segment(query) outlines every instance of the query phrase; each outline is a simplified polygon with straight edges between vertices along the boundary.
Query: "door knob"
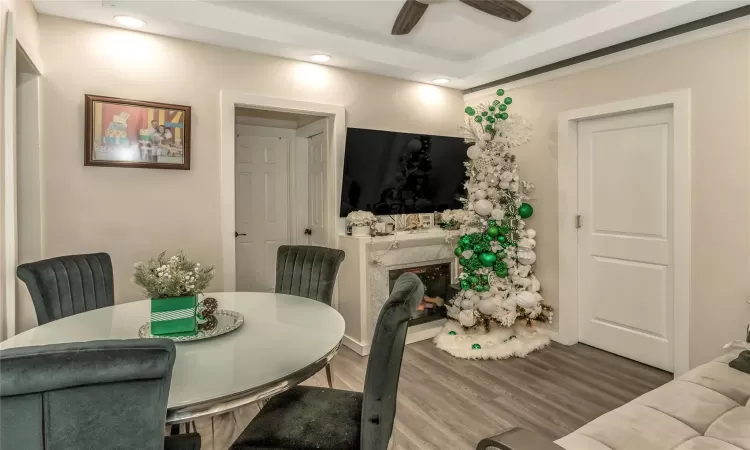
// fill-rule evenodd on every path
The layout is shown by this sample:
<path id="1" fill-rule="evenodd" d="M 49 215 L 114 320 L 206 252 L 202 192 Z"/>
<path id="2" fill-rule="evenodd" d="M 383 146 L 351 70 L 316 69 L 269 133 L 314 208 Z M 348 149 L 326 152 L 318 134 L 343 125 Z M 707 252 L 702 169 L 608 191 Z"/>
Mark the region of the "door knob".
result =
<path id="1" fill-rule="evenodd" d="M 312 235 L 312 230 L 308 228 L 304 230 L 304 234 L 310 236 L 308 235 Z"/>
<path id="2" fill-rule="evenodd" d="M 245 233 L 239 233 L 235 231 L 235 237 L 244 236 L 248 235 Z"/>

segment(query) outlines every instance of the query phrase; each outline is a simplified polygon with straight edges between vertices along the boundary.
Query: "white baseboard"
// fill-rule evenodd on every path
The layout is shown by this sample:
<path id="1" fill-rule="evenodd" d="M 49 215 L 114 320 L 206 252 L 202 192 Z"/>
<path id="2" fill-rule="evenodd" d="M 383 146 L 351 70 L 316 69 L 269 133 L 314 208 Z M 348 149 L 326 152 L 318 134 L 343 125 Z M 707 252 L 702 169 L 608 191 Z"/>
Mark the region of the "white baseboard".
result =
<path id="1" fill-rule="evenodd" d="M 342 340 L 343 345 L 352 350 L 356 353 L 362 356 L 366 356 L 369 355 L 370 351 L 371 344 L 363 344 L 345 334 Z"/>
<path id="2" fill-rule="evenodd" d="M 406 344 L 410 344 L 425 340 L 431 339 L 435 337 L 445 324 L 446 320 L 444 319 L 413 326 L 408 329 L 406 340 Z"/>

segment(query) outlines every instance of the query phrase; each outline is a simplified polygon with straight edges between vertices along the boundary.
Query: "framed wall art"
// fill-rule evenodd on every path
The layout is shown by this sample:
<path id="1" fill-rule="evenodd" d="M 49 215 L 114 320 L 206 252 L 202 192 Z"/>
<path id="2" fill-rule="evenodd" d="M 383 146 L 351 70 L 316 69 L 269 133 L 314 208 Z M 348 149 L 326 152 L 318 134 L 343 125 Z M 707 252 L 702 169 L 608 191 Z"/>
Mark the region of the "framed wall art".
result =
<path id="1" fill-rule="evenodd" d="M 190 129 L 191 107 L 176 105 L 89 95 L 85 95 L 85 122 L 84 165 L 89 166 L 110 166 L 190 170 Z"/>

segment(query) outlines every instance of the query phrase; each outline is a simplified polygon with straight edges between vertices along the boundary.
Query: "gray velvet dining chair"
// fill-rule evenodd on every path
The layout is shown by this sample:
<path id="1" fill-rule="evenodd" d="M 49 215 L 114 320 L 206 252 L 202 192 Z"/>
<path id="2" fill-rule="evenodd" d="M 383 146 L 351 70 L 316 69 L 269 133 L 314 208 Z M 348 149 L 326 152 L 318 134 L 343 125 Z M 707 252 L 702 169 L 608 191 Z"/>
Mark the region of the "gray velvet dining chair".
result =
<path id="1" fill-rule="evenodd" d="M 64 256 L 18 265 L 17 276 L 26 284 L 33 302 L 39 325 L 87 311 L 113 305 L 114 299 L 113 269 L 111 259 L 107 253 L 88 254 Z"/>
<path id="2" fill-rule="evenodd" d="M 315 246 L 295 246 L 281 245 L 277 252 L 275 292 L 299 296 L 316 300 L 331 306 L 334 288 L 339 267 L 345 258 L 345 252 L 341 250 Z M 326 367 L 326 374 L 329 387 L 333 387 L 333 372 L 329 363 Z"/>
<path id="3" fill-rule="evenodd" d="M 29 450 L 58 449 L 159 450 L 166 448 L 183 450 L 200 448 L 200 437 L 196 434 L 164 438 L 166 413 L 173 366 L 176 356 L 175 343 L 166 339 L 134 339 L 84 342 L 13 348 L 0 351 L 0 448 Z"/>
<path id="4" fill-rule="evenodd" d="M 394 423 L 398 385 L 409 319 L 413 316 L 424 294 L 424 286 L 416 275 L 407 272 L 399 277 L 389 298 L 379 314 L 367 367 L 363 393 L 319 387 L 297 386 L 272 398 L 263 408 L 233 444 L 231 450 L 315 449 L 326 450 L 385 450 L 388 446 Z"/>

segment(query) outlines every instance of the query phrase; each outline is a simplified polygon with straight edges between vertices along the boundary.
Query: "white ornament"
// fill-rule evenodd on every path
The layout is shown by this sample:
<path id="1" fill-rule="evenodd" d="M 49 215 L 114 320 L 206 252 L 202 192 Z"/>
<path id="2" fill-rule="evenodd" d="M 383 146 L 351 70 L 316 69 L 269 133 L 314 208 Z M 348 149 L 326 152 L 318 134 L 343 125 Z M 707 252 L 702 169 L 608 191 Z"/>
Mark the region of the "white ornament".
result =
<path id="1" fill-rule="evenodd" d="M 496 286 L 492 286 L 489 288 L 489 292 L 493 294 L 497 294 L 499 292 L 499 288 Z"/>
<path id="2" fill-rule="evenodd" d="M 461 255 L 463 258 L 467 259 L 471 258 L 473 254 L 473 250 L 466 250 L 462 252 Z"/>
<path id="3" fill-rule="evenodd" d="M 478 214 L 482 216 L 489 216 L 493 210 L 493 206 L 492 202 L 486 199 L 481 199 L 473 203 L 473 210 Z"/>
<path id="4" fill-rule="evenodd" d="M 487 196 L 487 192 L 483 190 L 480 189 L 480 190 L 475 191 L 473 195 L 475 199 L 485 199 Z"/>
<path id="5" fill-rule="evenodd" d="M 492 139 L 492 135 L 488 133 L 484 133 L 482 136 L 482 140 L 487 141 L 491 141 Z"/>
<path id="6" fill-rule="evenodd" d="M 484 181 L 486 176 L 484 173 L 479 173 L 476 177 L 477 180 L 480 181 Z"/>
<path id="7" fill-rule="evenodd" d="M 533 293 L 526 291 L 522 291 L 515 294 L 515 299 L 517 306 L 519 306 L 526 309 L 535 307 L 537 303 L 537 300 Z"/>
<path id="8" fill-rule="evenodd" d="M 514 284 L 520 286 L 525 289 L 526 288 L 531 285 L 531 280 L 517 275 L 510 277 Z"/>
<path id="9" fill-rule="evenodd" d="M 516 268 L 514 272 L 518 275 L 522 277 L 526 277 L 530 272 L 531 268 L 529 265 L 521 265 Z"/>
<path id="10" fill-rule="evenodd" d="M 517 304 L 517 300 L 515 295 L 511 295 L 503 302 L 502 307 L 507 310 L 511 311 L 515 311 Z"/>
<path id="11" fill-rule="evenodd" d="M 519 188 L 519 184 L 516 182 L 511 182 L 509 185 L 509 189 L 513 192 L 518 192 Z"/>
<path id="12" fill-rule="evenodd" d="M 496 209 L 493 209 L 491 213 L 491 217 L 496 220 L 501 220 L 504 216 L 504 211 L 501 209 Z"/>
<path id="13" fill-rule="evenodd" d="M 519 250 L 517 256 L 518 261 L 525 265 L 529 265 L 533 264 L 536 260 L 536 253 L 532 250 L 522 250 L 524 251 Z"/>
<path id="14" fill-rule="evenodd" d="M 476 318 L 473 310 L 463 310 L 459 315 L 459 321 L 462 326 L 469 327 L 473 326 L 476 322 Z"/>
<path id="15" fill-rule="evenodd" d="M 478 294 L 476 294 L 469 299 L 475 306 L 480 300 L 480 295 Z"/>
<path id="16" fill-rule="evenodd" d="M 482 149 L 486 148 L 487 142 L 484 140 L 479 139 L 474 145 Z"/>
<path id="17" fill-rule="evenodd" d="M 467 289 L 469 290 L 464 291 L 464 294 L 463 292 L 464 297 L 468 299 L 469 298 L 473 297 L 475 295 L 475 291 L 471 289 Z"/>
<path id="18" fill-rule="evenodd" d="M 479 189 L 487 191 L 485 190 L 487 190 L 489 186 L 486 182 L 482 181 L 477 185 Z"/>
<path id="19" fill-rule="evenodd" d="M 489 291 L 485 291 L 480 294 L 480 298 L 483 299 L 487 298 L 492 296 L 492 292 L 491 294 Z"/>
<path id="20" fill-rule="evenodd" d="M 523 238 L 519 240 L 517 244 L 519 248 L 530 249 L 534 249 L 536 244 L 535 240 L 530 238 Z"/>
<path id="21" fill-rule="evenodd" d="M 464 299 L 461 303 L 461 305 L 460 305 L 463 310 L 470 310 L 474 307 L 474 303 L 470 300 L 468 299 Z"/>
<path id="22" fill-rule="evenodd" d="M 538 292 L 541 288 L 541 285 L 539 281 L 535 275 L 531 275 L 531 283 L 529 287 L 528 288 L 529 291 L 534 293 Z"/>
<path id="23" fill-rule="evenodd" d="M 495 175 L 490 175 L 490 176 L 486 178 L 486 180 L 489 186 L 497 186 L 500 181 L 498 177 Z"/>
<path id="24" fill-rule="evenodd" d="M 533 239 L 535 238 L 537 233 L 535 233 L 537 232 L 533 229 L 530 228 L 526 230 L 527 237 Z"/>
<path id="25" fill-rule="evenodd" d="M 473 160 L 479 157 L 481 153 L 481 149 L 476 145 L 471 145 L 467 150 L 467 156 L 471 159 Z"/>
<path id="26" fill-rule="evenodd" d="M 498 194 L 499 193 L 498 189 L 494 187 L 490 187 L 487 191 L 487 195 L 490 197 L 496 197 Z"/>
<path id="27" fill-rule="evenodd" d="M 477 308 L 482 314 L 488 315 L 492 315 L 496 311 L 498 307 L 490 297 L 486 299 L 482 300 L 478 303 Z"/>
<path id="28" fill-rule="evenodd" d="M 501 173 L 499 177 L 501 181 L 510 182 L 512 181 L 514 176 L 513 173 L 506 171 L 502 173 Z"/>
<path id="29" fill-rule="evenodd" d="M 502 189 L 509 189 L 510 185 L 510 183 L 506 181 L 500 181 L 498 185 L 499 188 Z"/>

